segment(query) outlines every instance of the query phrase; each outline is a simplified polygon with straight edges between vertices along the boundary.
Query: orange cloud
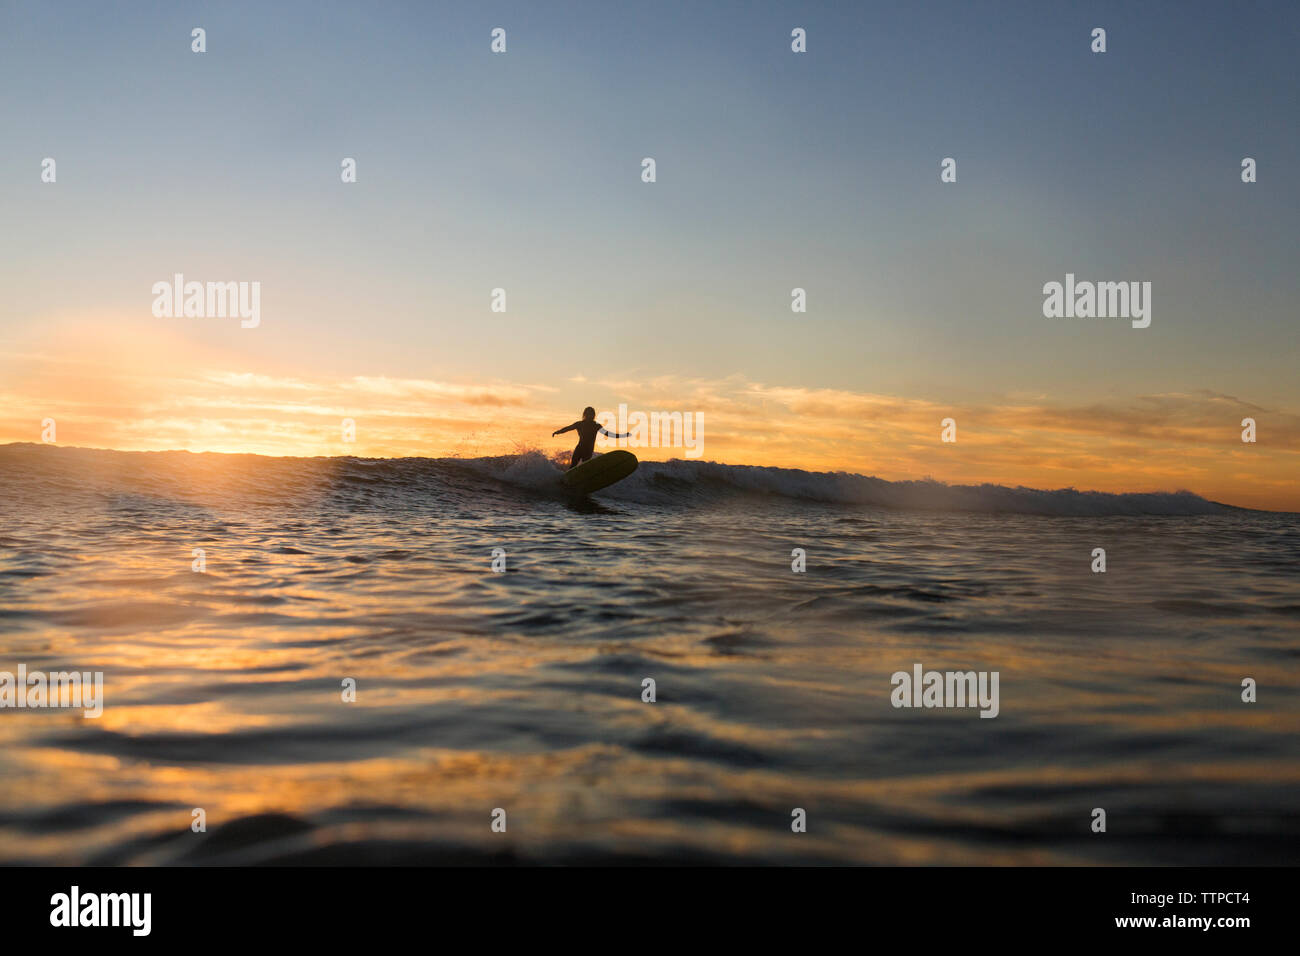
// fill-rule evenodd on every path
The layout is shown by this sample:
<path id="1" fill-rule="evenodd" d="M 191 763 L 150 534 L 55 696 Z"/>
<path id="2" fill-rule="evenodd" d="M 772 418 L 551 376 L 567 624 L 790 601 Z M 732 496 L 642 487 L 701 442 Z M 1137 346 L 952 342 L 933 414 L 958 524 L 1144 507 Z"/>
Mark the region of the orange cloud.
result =
<path id="1" fill-rule="evenodd" d="M 720 461 L 869 474 L 892 480 L 930 476 L 947 481 L 1115 491 L 1190 490 L 1209 498 L 1243 506 L 1300 510 L 1300 414 L 1209 391 L 1136 396 L 1128 400 L 1062 406 L 1035 396 L 991 396 L 979 404 L 952 405 L 915 397 L 750 382 L 736 376 L 712 381 L 664 376 L 642 381 L 563 381 L 554 385 L 443 381 L 364 374 L 338 378 L 250 368 L 248 358 L 177 339 L 116 337 L 88 333 L 74 348 L 0 352 L 0 441 L 39 441 L 42 419 L 56 419 L 58 443 L 139 451 L 172 449 L 288 455 L 429 456 L 509 453 L 528 446 L 557 452 L 566 442 L 549 434 L 574 419 L 585 403 L 611 412 L 624 402 L 631 410 L 701 412 L 704 417 L 704 458 Z M 1242 444 L 1240 420 L 1248 416 L 1258 422 L 1258 443 Z M 642 458 L 686 457 L 679 448 L 637 449 Z M 957 420 L 957 443 L 940 441 L 940 421 Z M 343 419 L 356 422 L 356 442 L 343 442 Z"/>

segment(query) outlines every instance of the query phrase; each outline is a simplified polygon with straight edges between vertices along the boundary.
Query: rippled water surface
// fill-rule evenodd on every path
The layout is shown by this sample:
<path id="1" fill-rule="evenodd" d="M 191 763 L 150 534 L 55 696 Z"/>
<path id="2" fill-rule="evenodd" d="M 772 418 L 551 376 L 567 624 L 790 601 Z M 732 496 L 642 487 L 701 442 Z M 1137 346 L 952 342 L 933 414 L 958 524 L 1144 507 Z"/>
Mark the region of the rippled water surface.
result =
<path id="1" fill-rule="evenodd" d="M 610 493 L 576 503 L 553 493 L 554 468 L 538 456 L 434 462 L 97 452 L 18 445 L 0 447 L 0 671 L 104 671 L 106 705 L 98 720 L 70 710 L 0 710 L 0 860 L 7 863 L 516 862 L 987 863 L 1293 863 L 1300 860 L 1300 517 L 1234 511 L 1188 498 L 1096 501 L 1064 493 L 947 490 L 685 463 L 645 467 Z M 924 668 L 1000 672 L 1000 713 L 892 708 L 890 674 Z M 1259 703 L 1240 701 L 1244 677 L 1259 682 Z M 791 809 L 807 810 L 808 832 L 791 833 Z M 807 573 L 791 572 L 792 548 L 807 549 Z M 1090 573 L 1096 547 L 1107 549 L 1107 573 Z M 1095 807 L 1107 810 L 1107 833 L 1090 832 Z M 914 508 L 882 507 L 883 496 L 907 494 Z M 507 832 L 490 832 L 493 808 L 506 810 Z M 192 809 L 206 811 L 207 833 L 191 832 Z M 343 679 L 356 679 L 357 701 L 341 701 Z M 641 701 L 643 679 L 657 682 L 657 702 Z M 491 570 L 496 548 L 504 549 L 507 573 Z"/>

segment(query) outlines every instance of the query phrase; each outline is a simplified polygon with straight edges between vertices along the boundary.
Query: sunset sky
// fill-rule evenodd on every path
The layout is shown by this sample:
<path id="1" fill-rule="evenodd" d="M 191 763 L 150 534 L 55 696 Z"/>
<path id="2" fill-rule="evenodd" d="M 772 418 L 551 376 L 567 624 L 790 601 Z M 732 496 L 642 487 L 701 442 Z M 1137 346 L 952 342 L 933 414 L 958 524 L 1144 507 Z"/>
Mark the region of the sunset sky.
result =
<path id="1" fill-rule="evenodd" d="M 545 4 L 15 4 L 0 5 L 0 441 L 40 441 L 42 419 L 56 419 L 59 445 L 300 455 L 477 455 L 572 446 L 549 433 L 577 418 L 583 406 L 704 413 L 704 459 L 902 477 L 1124 491 L 1187 489 L 1230 504 L 1300 510 L 1300 295 L 1295 54 L 1300 6 L 1192 3 L 1100 4 Z M 1042 285 L 1065 278 L 1153 283 L 1152 326 L 1138 330 L 1122 319 L 1044 319 Z M 261 282 L 261 326 L 244 330 L 236 318 L 154 318 L 151 287 L 178 272 L 193 280 Z M 1107 29 L 1108 53 L 1090 53 L 1090 30 Z M 940 160 L 957 159 L 957 183 L 939 183 Z M 791 288 L 807 289 L 808 313 L 790 312 Z M 489 52 L 490 30 L 507 30 L 508 53 Z M 340 183 L 342 158 L 357 159 L 358 183 Z M 808 53 L 790 52 L 792 28 L 808 30 Z M 1259 182 L 1242 184 L 1239 164 L 1255 157 Z M 507 289 L 508 312 L 488 310 L 493 288 Z M 958 442 L 940 442 L 940 420 L 956 419 Z M 1258 443 L 1239 440 L 1245 416 L 1258 421 Z M 658 182 L 641 182 L 641 158 L 656 159 Z M 193 27 L 207 30 L 207 53 L 190 52 Z M 57 160 L 57 183 L 40 182 L 43 158 Z M 356 419 L 357 442 L 341 442 L 341 419 Z"/>

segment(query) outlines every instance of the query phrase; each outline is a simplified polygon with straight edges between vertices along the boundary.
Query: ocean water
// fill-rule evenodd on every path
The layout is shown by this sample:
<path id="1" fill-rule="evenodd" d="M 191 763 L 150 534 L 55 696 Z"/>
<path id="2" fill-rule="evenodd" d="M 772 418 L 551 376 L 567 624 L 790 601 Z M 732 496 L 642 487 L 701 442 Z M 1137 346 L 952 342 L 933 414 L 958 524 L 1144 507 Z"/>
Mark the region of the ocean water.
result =
<path id="1" fill-rule="evenodd" d="M 0 862 L 94 864 L 423 863 L 1235 864 L 1300 862 L 1300 516 L 1233 510 L 1187 494 L 1117 496 L 917 483 L 692 462 L 647 463 L 628 481 L 577 504 L 555 493 L 556 467 L 539 454 L 464 460 L 373 460 L 111 452 L 20 444 L 0 447 L 0 671 L 103 671 L 105 708 L 98 719 L 67 709 L 0 709 Z M 891 706 L 891 675 L 914 668 L 999 673 L 999 713 Z M 1107 573 L 1091 573 L 1093 548 L 1106 549 Z M 1241 702 L 1241 681 L 1257 681 L 1258 702 Z M 1094 807 L 1106 810 L 1107 832 L 1091 832 Z M 791 571 L 794 548 L 806 550 L 807 572 Z M 806 811 L 807 832 L 791 832 L 794 809 Z M 342 701 L 344 679 L 356 680 L 356 702 Z M 642 702 L 644 679 L 654 679 L 657 701 Z M 503 549 L 507 571 L 493 572 L 493 549 Z M 505 810 L 506 832 L 492 832 L 495 809 Z M 205 812 L 206 832 L 190 827 L 196 807 Z"/>

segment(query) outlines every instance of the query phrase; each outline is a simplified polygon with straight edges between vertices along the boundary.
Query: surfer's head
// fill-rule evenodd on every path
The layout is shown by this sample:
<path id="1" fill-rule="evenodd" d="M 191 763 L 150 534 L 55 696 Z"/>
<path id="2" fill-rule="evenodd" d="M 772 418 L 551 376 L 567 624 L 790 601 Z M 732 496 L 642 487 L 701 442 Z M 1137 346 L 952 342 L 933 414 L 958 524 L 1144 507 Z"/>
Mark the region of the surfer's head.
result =
<path id="1" fill-rule="evenodd" d="M 583 411 L 583 420 L 593 420 L 595 417 L 595 408 L 588 406 Z"/>

